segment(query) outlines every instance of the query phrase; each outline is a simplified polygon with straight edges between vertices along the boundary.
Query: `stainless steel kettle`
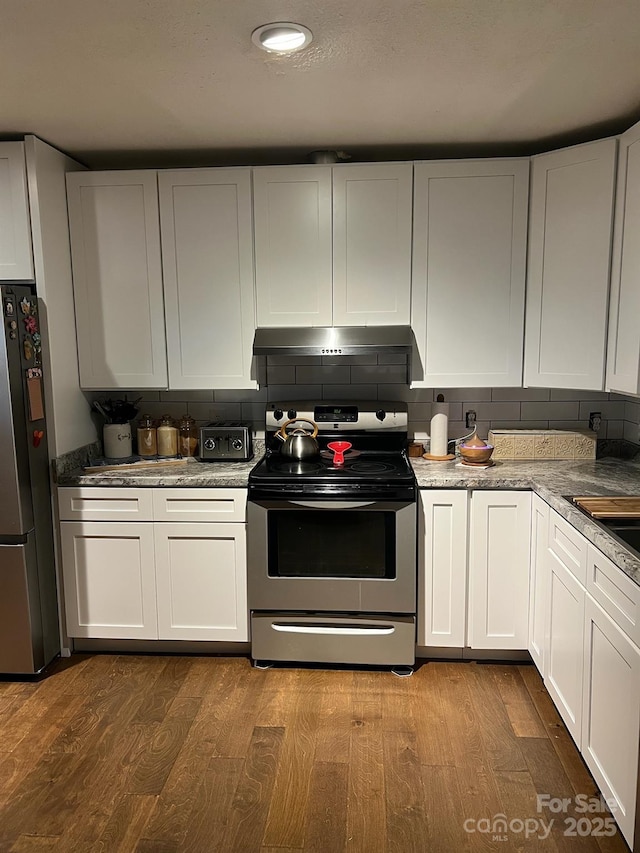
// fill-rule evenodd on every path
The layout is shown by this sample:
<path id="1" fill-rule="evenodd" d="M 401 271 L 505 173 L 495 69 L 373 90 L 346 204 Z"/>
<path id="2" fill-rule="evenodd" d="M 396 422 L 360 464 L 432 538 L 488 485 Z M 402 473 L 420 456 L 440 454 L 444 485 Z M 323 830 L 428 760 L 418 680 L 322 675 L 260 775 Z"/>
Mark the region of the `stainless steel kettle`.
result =
<path id="1" fill-rule="evenodd" d="M 280 451 L 283 456 L 296 460 L 302 460 L 316 456 L 319 452 L 319 447 L 316 437 L 318 433 L 318 427 L 316 423 L 310 420 L 303 418 L 295 418 L 289 420 L 284 423 L 276 434 L 277 438 L 281 440 L 283 444 Z M 299 426 L 300 422 L 308 424 L 314 429 L 310 432 Z M 287 435 L 287 427 L 294 423 L 299 425 Z"/>

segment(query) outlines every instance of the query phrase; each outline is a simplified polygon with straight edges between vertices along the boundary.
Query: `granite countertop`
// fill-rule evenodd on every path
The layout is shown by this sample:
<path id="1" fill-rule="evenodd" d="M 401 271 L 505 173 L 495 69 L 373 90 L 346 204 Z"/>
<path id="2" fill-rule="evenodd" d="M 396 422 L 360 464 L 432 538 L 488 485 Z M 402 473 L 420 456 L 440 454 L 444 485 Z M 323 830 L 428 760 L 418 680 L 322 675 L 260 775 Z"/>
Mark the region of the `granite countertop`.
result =
<path id="1" fill-rule="evenodd" d="M 264 454 L 264 442 L 257 439 L 254 443 L 254 458 L 246 462 L 201 462 L 196 459 L 188 459 L 182 464 L 164 464 L 160 461 L 149 467 L 137 469 L 117 469 L 86 472 L 83 467 L 89 460 L 84 459 L 76 465 L 72 455 L 57 464 L 55 477 L 58 487 L 139 487 L 246 488 L 248 483 L 248 475 Z"/>
<path id="2" fill-rule="evenodd" d="M 532 490 L 568 521 L 640 586 L 640 560 L 597 524 L 566 500 L 564 496 L 583 495 L 640 495 L 640 461 L 628 461 L 612 458 L 584 461 L 497 461 L 493 467 L 486 469 L 465 467 L 455 462 L 434 462 L 412 458 L 411 462 L 419 488 L 510 489 Z M 73 456 L 57 469 L 57 484 L 61 487 L 77 486 L 90 487 L 167 487 L 247 488 L 249 472 L 260 460 L 264 452 L 264 441 L 257 440 L 254 444 L 254 458 L 247 462 L 203 462 L 189 460 L 183 465 L 162 465 L 136 470 L 84 472 L 79 462 L 73 468 Z"/>
<path id="3" fill-rule="evenodd" d="M 80 469 L 59 475 L 57 481 L 59 487 L 77 486 L 88 487 L 208 487 L 247 488 L 249 473 L 259 460 L 255 457 L 250 462 L 203 462 L 193 459 L 186 460 L 183 465 L 164 465 L 160 461 L 152 467 L 138 470 L 112 470 L 96 472 L 86 472 Z"/>
<path id="4" fill-rule="evenodd" d="M 584 461 L 496 461 L 492 468 L 476 469 L 453 462 L 429 462 L 423 459 L 410 459 L 420 488 L 511 489 L 533 490 L 538 495 L 607 556 L 640 586 L 640 560 L 597 524 L 566 500 L 565 496 L 640 495 L 640 462 L 612 458 Z"/>

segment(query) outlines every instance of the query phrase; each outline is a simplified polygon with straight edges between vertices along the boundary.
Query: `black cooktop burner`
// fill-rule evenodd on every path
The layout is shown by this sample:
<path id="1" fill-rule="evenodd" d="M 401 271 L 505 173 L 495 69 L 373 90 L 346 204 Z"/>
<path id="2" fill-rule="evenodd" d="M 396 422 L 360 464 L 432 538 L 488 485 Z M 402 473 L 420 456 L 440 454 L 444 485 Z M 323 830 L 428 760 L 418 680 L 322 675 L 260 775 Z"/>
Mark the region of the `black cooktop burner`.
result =
<path id="1" fill-rule="evenodd" d="M 381 454 L 359 454 L 351 458 L 346 457 L 343 465 L 335 466 L 332 458 L 328 458 L 324 455 L 301 461 L 297 461 L 286 458 L 277 453 L 270 453 L 253 470 L 250 475 L 250 482 L 287 482 L 302 481 L 307 482 L 338 481 L 376 482 L 401 479 L 411 480 L 413 476 L 412 469 L 403 453 Z"/>
<path id="2" fill-rule="evenodd" d="M 398 465 L 393 465 L 383 462 L 371 460 L 360 460 L 355 462 L 351 466 L 351 470 L 360 473 L 367 475 L 376 474 L 397 470 Z"/>
<path id="3" fill-rule="evenodd" d="M 309 460 L 300 460 L 300 461 L 281 459 L 277 459 L 270 462 L 269 466 L 270 470 L 276 471 L 281 474 L 302 475 L 312 474 L 318 471 L 324 467 L 321 462 Z"/>

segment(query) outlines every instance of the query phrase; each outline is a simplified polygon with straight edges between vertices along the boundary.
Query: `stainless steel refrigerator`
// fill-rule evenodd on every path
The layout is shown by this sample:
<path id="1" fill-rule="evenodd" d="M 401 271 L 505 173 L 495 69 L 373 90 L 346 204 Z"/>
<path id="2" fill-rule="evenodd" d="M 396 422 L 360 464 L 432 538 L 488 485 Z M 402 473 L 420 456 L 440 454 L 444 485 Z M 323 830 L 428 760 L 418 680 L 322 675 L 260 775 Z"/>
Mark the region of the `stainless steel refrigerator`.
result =
<path id="1" fill-rule="evenodd" d="M 0 674 L 33 674 L 42 670 L 60 652 L 47 435 L 44 409 L 42 351 L 37 300 L 34 288 L 28 285 L 0 285 L 3 322 L 0 340 Z"/>

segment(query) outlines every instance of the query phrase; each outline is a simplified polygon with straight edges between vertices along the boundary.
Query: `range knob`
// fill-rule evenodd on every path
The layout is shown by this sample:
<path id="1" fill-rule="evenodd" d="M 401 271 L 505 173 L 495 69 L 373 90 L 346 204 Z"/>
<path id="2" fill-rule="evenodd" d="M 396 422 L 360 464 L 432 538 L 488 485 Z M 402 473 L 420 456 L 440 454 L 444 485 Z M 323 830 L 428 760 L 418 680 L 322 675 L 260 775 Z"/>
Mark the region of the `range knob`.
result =
<path id="1" fill-rule="evenodd" d="M 243 449 L 243 441 L 238 438 L 234 438 L 231 443 L 232 449 L 238 451 Z"/>
<path id="2" fill-rule="evenodd" d="M 204 442 L 204 448 L 207 450 L 214 450 L 216 446 L 215 440 L 211 438 L 207 438 Z"/>
<path id="3" fill-rule="evenodd" d="M 273 414 L 275 419 L 275 420 L 279 421 L 283 416 L 283 411 L 280 409 L 275 409 Z"/>
<path id="4" fill-rule="evenodd" d="M 386 412 L 381 409 L 376 411 L 376 418 L 381 421 L 383 421 L 384 420 L 386 416 Z"/>
<path id="5" fill-rule="evenodd" d="M 287 412 L 287 416 L 289 420 L 293 419 L 297 417 L 297 411 L 292 409 L 291 409 Z"/>

